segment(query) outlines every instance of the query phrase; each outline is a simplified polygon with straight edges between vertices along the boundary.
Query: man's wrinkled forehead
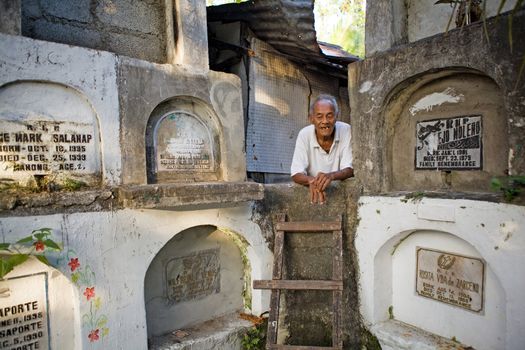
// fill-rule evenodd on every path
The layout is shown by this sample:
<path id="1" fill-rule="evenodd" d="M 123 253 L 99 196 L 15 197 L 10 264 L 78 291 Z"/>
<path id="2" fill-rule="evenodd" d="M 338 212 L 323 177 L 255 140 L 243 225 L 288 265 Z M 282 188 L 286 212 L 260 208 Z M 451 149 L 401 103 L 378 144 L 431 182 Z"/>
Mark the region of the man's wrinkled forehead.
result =
<path id="1" fill-rule="evenodd" d="M 336 109 L 335 108 L 332 101 L 328 99 L 321 99 L 317 101 L 316 101 L 313 107 L 313 111 L 312 111 L 314 115 L 318 113 L 319 113 L 319 109 L 323 107 L 319 105 L 327 105 L 330 109 L 333 114 L 335 114 Z"/>

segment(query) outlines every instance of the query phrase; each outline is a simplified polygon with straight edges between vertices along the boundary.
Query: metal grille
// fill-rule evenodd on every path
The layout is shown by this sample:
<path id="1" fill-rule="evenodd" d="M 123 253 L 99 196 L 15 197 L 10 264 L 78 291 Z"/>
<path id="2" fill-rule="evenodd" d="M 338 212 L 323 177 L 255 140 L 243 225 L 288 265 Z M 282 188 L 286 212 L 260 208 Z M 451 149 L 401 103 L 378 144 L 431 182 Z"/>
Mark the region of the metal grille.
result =
<path id="1" fill-rule="evenodd" d="M 252 46 L 257 56 L 251 60 L 250 69 L 250 98 L 246 141 L 247 165 L 248 171 L 285 174 L 289 174 L 297 134 L 301 128 L 308 124 L 307 116 L 308 112 L 308 101 L 310 90 L 308 81 L 297 67 L 275 53 L 270 46 L 256 39 L 252 39 Z"/>

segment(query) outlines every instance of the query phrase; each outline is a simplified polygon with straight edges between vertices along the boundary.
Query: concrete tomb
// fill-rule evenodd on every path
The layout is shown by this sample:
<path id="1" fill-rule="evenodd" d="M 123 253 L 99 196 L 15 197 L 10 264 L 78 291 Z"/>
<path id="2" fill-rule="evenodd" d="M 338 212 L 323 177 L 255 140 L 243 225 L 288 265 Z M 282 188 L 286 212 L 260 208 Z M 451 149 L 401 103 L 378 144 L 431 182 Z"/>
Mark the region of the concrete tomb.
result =
<path id="1" fill-rule="evenodd" d="M 219 179 L 219 159 L 220 149 L 218 129 L 215 125 L 214 118 L 208 115 L 205 108 L 186 108 L 191 101 L 179 98 L 169 103 L 164 103 L 154 110 L 146 130 L 146 158 L 148 170 L 148 183 L 187 181 L 215 181 Z"/>
<path id="2" fill-rule="evenodd" d="M 36 274 L 16 277 L 0 281 L 0 348 L 5 349 L 20 349 L 33 349 L 46 350 L 50 348 L 49 326 L 48 319 L 47 273 L 40 273 Z"/>

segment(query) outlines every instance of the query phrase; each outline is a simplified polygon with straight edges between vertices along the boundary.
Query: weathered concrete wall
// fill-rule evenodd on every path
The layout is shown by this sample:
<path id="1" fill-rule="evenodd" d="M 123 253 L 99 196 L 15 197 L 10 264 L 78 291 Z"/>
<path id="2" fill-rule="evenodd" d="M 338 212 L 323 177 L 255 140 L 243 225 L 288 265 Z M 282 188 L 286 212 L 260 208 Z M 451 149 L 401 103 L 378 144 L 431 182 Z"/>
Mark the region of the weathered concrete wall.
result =
<path id="1" fill-rule="evenodd" d="M 146 128 L 155 108 L 163 104 L 174 103 L 162 109 L 165 114 L 168 110 L 185 110 L 209 121 L 208 127 L 214 128 L 219 135 L 220 165 L 219 179 L 226 181 L 243 181 L 246 175 L 243 134 L 238 131 L 243 129 L 243 121 L 240 80 L 234 75 L 210 71 L 206 74 L 200 74 L 178 66 L 154 64 L 126 58 L 122 58 L 119 70 L 119 94 L 120 98 L 122 151 L 124 164 L 122 180 L 124 184 L 147 184 L 146 153 Z"/>
<path id="2" fill-rule="evenodd" d="M 265 200 L 257 202 L 254 211 L 254 220 L 261 226 L 263 234 L 272 246 L 273 242 L 273 226 L 277 219 L 276 215 L 282 213 L 288 216 L 289 221 L 332 221 L 343 215 L 343 255 L 344 265 L 343 274 L 344 278 L 343 305 L 343 336 L 345 349 L 354 349 L 360 347 L 362 332 L 357 301 L 357 288 L 354 241 L 355 228 L 358 224 L 357 211 L 357 201 L 360 194 L 360 185 L 354 180 L 348 180 L 344 182 L 332 185 L 328 190 L 328 201 L 326 205 L 310 205 L 308 189 L 302 186 L 291 184 L 265 185 Z M 286 340 L 285 344 L 331 346 L 331 293 L 320 291 L 290 291 L 282 294 L 281 322 L 279 332 L 280 341 Z M 332 239 L 325 234 L 287 234 L 284 251 L 286 279 L 331 279 Z"/>
<path id="3" fill-rule="evenodd" d="M 22 34 L 32 38 L 68 44 L 109 51 L 119 54 L 151 61 L 163 63 L 167 61 L 166 47 L 167 43 L 167 33 L 165 1 L 161 0 L 145 1 L 137 1 L 119 0 L 115 1 L 99 0 L 91 1 L 87 0 L 70 2 L 57 1 L 29 0 L 22 2 Z"/>
<path id="4" fill-rule="evenodd" d="M 412 0 L 408 1 L 400 0 L 379 0 L 368 2 L 366 12 L 366 27 L 365 50 L 367 57 L 405 43 L 412 42 L 437 34 L 445 32 L 454 7 L 447 4 L 437 4 L 433 1 Z M 486 0 L 486 19 L 495 16 L 501 1 L 497 0 Z M 502 12 L 508 11 L 514 8 L 516 0 L 505 2 Z M 455 28 L 456 15 L 454 15 L 449 29 Z"/>
<path id="5" fill-rule="evenodd" d="M 483 76 L 468 74 L 453 76 L 435 80 L 415 91 L 403 106 L 396 119 L 388 122 L 387 128 L 394 128 L 391 147 L 392 189 L 397 190 L 415 190 L 419 189 L 489 191 L 491 176 L 504 176 L 507 171 L 509 161 L 508 157 L 507 120 L 503 103 L 503 98 L 496 84 L 491 80 Z M 440 118 L 454 116 L 468 116 L 471 115 L 480 115 L 482 128 L 482 146 L 483 152 L 481 156 L 482 170 L 453 171 L 449 174 L 434 170 L 420 170 L 414 171 L 416 150 L 419 145 L 414 134 L 418 122 L 432 120 L 431 124 Z M 448 136 L 451 141 L 454 137 L 453 130 L 459 135 L 459 129 L 451 129 Z M 464 159 L 459 154 L 456 159 Z"/>
<path id="6" fill-rule="evenodd" d="M 192 66 L 199 71 L 204 71 L 208 70 L 208 43 L 207 32 L 206 9 L 206 2 L 202 0 L 179 0 L 174 1 L 175 7 L 174 9 L 175 23 L 176 28 L 174 28 L 176 39 L 175 55 L 173 63 Z"/>
<path id="7" fill-rule="evenodd" d="M 453 7 L 448 4 L 437 4 L 433 1 L 410 0 L 406 2 L 407 14 L 407 24 L 408 42 L 412 42 L 437 34 L 445 32 L 449 20 L 453 11 Z M 486 5 L 486 18 L 496 16 L 501 0 L 485 0 Z M 501 12 L 505 12 L 513 9 L 517 1 L 511 0 L 505 2 Z M 455 28 L 456 15 L 453 16 L 450 28 Z"/>
<path id="8" fill-rule="evenodd" d="M 21 15 L 20 4 L 21 0 L 2 0 L 0 3 L 0 32 L 13 35 L 21 35 Z"/>
<path id="9" fill-rule="evenodd" d="M 493 81 L 498 87 L 503 100 L 504 112 L 507 118 L 508 162 L 507 168 L 510 174 L 523 174 L 525 170 L 525 150 L 524 146 L 525 108 L 523 101 L 525 94 L 525 83 L 522 79 L 517 86 L 516 73 L 519 69 L 525 50 L 524 41 L 515 41 L 512 54 L 510 53 L 507 38 L 507 18 L 503 17 L 497 22 L 493 19 L 487 22 L 490 45 L 485 44 L 482 23 L 475 24 L 461 30 L 453 30 L 446 36 L 438 36 L 420 41 L 387 54 L 377 55 L 364 61 L 350 65 L 349 76 L 350 101 L 353 109 L 352 118 L 353 132 L 354 169 L 357 177 L 364 180 L 365 190 L 370 192 L 391 191 L 393 182 L 391 163 L 397 155 L 392 153 L 392 144 L 399 116 L 408 99 L 423 86 L 444 77 L 452 77 L 458 74 L 481 74 Z M 514 18 L 514 34 L 517 38 L 525 32 L 525 11 L 519 11 Z M 500 172 L 489 171 L 491 176 L 501 176 Z M 453 176 L 462 172 L 452 171 Z"/>
<path id="10" fill-rule="evenodd" d="M 157 253 L 174 237 L 183 231 L 193 227 L 209 225 L 234 232 L 247 240 L 246 255 L 251 267 L 250 274 L 253 279 L 270 279 L 272 257 L 259 228 L 251 219 L 252 211 L 249 203 L 232 208 L 177 211 L 149 210 L 122 210 L 99 212 L 34 216 L 1 218 L 0 233 L 8 241 L 15 241 L 26 236 L 34 229 L 45 227 L 53 229 L 53 239 L 64 246 L 58 268 L 67 279 L 60 275 L 51 279 L 50 292 L 53 296 L 53 305 L 57 304 L 57 288 L 68 288 L 67 280 L 77 285 L 73 287 L 75 298 L 60 293 L 60 308 L 54 309 L 50 315 L 52 328 L 52 334 L 57 334 L 66 328 L 59 328 L 65 322 L 70 322 L 72 328 L 77 328 L 75 335 L 66 332 L 63 344 L 57 336 L 57 348 L 72 349 L 147 349 L 147 329 L 144 293 L 146 271 Z M 261 297 L 261 291 L 254 291 L 252 297 L 252 312 L 260 314 L 269 300 Z M 88 336 L 94 330 L 92 321 L 80 324 L 85 317 L 94 321 L 102 317 L 106 320 L 99 329 L 99 339 L 90 343 Z M 75 278 L 69 264 L 70 259 L 77 257 L 80 265 L 75 272 L 84 274 Z M 94 288 L 94 297 L 87 300 L 85 292 L 87 287 Z M 73 314 L 71 308 L 77 308 Z"/>

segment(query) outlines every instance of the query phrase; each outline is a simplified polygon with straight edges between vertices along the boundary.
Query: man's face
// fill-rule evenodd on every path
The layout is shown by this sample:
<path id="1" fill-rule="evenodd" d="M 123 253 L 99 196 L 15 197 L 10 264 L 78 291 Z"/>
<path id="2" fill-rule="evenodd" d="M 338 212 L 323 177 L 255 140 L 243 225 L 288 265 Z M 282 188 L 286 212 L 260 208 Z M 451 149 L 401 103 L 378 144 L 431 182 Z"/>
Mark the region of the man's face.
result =
<path id="1" fill-rule="evenodd" d="M 316 135 L 319 137 L 330 137 L 334 131 L 336 119 L 334 108 L 330 102 L 325 100 L 320 100 L 314 105 L 313 112 L 309 117 L 310 121 L 315 127 Z"/>

